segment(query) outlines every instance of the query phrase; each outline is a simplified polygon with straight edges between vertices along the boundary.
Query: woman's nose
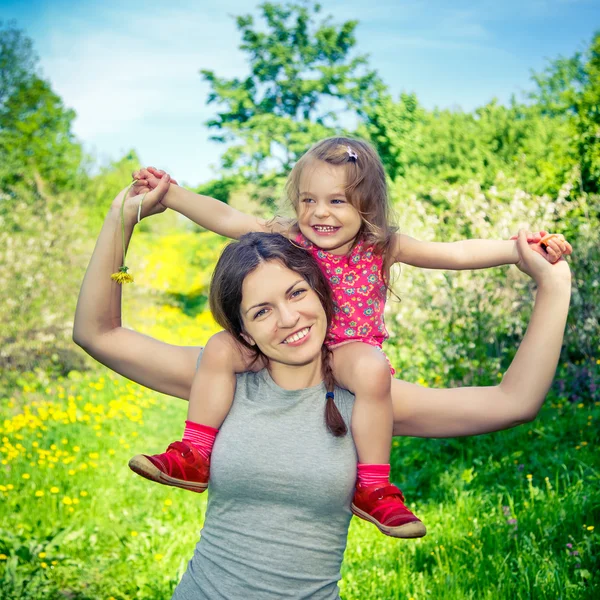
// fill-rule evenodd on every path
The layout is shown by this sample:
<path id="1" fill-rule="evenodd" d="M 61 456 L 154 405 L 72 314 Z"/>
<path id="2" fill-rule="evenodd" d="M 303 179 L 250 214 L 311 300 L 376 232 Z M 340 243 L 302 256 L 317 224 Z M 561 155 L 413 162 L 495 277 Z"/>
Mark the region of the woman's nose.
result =
<path id="1" fill-rule="evenodd" d="M 295 326 L 298 322 L 300 316 L 297 310 L 296 310 L 291 307 L 287 306 L 280 309 L 279 316 L 279 326 L 283 328 L 290 328 Z"/>

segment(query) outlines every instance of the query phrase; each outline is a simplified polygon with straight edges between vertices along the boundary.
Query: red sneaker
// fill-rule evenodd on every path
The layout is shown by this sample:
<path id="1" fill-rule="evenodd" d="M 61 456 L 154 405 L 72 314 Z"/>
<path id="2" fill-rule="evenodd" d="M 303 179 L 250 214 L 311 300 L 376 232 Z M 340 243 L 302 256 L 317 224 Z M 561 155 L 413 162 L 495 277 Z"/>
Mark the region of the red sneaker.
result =
<path id="1" fill-rule="evenodd" d="M 423 523 L 405 506 L 403 493 L 396 486 L 389 484 L 382 486 L 378 484 L 366 486 L 357 483 L 355 493 L 351 508 L 354 515 L 372 523 L 384 534 L 398 538 L 413 538 L 426 536 L 426 529 Z"/>
<path id="2" fill-rule="evenodd" d="M 163 484 L 181 488 L 191 491 L 202 493 L 208 486 L 210 461 L 204 458 L 192 445 L 182 441 L 178 441 L 169 445 L 165 453 L 151 456 L 143 455 L 134 456 L 128 463 L 131 470 L 145 478 Z"/>

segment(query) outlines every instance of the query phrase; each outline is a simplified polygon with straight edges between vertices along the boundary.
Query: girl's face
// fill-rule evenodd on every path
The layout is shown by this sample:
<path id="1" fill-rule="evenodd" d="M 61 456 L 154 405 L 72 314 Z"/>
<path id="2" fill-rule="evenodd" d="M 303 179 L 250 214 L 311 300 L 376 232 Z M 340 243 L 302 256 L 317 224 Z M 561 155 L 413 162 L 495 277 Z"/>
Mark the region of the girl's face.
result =
<path id="1" fill-rule="evenodd" d="M 240 309 L 245 332 L 245 340 L 258 347 L 271 362 L 297 366 L 310 364 L 320 360 L 322 347 L 327 327 L 326 315 L 318 295 L 299 274 L 289 269 L 278 261 L 269 261 L 261 264 L 245 278 L 242 287 L 242 301 Z"/>
<path id="2" fill-rule="evenodd" d="M 333 254 L 339 255 L 346 254 L 352 246 L 359 232 L 362 222 L 359 212 L 348 201 L 345 194 L 346 180 L 345 169 L 343 165 L 331 165 L 323 161 L 315 160 L 302 171 L 299 181 L 298 223 L 301 233 L 316 246 Z"/>

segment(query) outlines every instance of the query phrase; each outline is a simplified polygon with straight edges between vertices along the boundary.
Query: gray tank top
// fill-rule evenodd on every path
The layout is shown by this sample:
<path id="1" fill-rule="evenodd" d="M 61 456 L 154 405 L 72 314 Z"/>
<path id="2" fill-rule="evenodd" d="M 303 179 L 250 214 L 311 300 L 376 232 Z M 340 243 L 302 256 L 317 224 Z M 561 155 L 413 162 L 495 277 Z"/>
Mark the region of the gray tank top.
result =
<path id="1" fill-rule="evenodd" d="M 351 433 L 338 439 L 329 433 L 324 423 L 325 387 L 322 383 L 314 387 L 292 391 L 283 389 L 265 371 L 238 375 L 236 392 L 232 408 L 217 436 L 212 455 L 208 506 L 200 540 L 184 575 L 173 596 L 174 600 L 263 600 L 289 598 L 336 599 L 351 512 L 350 505 L 355 485 L 357 456 Z M 335 401 L 349 428 L 354 396 L 345 390 L 336 389 Z"/>

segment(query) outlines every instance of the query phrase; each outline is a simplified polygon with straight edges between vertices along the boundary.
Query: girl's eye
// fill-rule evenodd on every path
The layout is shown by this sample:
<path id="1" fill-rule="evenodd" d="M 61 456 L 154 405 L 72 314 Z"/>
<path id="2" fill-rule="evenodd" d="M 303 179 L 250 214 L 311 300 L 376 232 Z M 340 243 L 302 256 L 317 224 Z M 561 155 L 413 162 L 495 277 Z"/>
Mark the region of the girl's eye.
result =
<path id="1" fill-rule="evenodd" d="M 301 202 L 308 203 L 314 202 L 312 198 L 305 198 L 301 200 Z"/>
<path id="2" fill-rule="evenodd" d="M 342 204 L 346 202 L 345 200 L 341 199 L 334 199 L 333 198 L 332 203 L 337 204 Z"/>

